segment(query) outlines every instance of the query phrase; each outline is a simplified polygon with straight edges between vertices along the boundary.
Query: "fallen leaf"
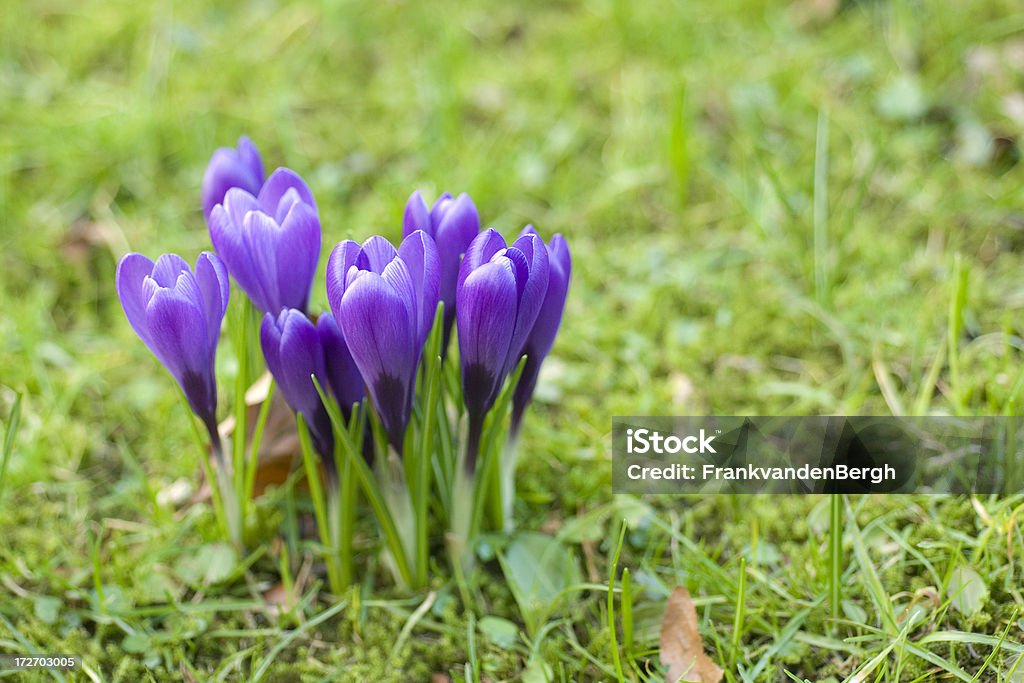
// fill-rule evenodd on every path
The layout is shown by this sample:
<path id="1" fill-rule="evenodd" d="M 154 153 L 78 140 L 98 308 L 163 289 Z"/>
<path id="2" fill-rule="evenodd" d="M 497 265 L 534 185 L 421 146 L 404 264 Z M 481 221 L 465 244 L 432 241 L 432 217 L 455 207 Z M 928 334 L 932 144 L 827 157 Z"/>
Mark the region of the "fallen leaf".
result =
<path id="1" fill-rule="evenodd" d="M 705 654 L 702 639 L 698 630 L 696 610 L 688 590 L 681 586 L 677 586 L 670 595 L 662 622 L 660 638 L 660 655 L 661 663 L 668 667 L 666 678 L 667 683 L 683 681 L 694 683 L 718 683 L 722 679 L 724 672 Z"/>

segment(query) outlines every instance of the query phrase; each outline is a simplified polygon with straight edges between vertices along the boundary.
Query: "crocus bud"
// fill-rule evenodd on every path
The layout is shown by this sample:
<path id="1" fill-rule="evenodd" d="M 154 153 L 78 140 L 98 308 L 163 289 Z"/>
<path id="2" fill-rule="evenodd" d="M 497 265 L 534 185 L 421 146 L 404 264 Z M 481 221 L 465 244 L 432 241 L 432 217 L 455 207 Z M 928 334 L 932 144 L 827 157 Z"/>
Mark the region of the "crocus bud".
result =
<path id="1" fill-rule="evenodd" d="M 561 234 L 555 234 L 547 246 L 549 261 L 549 276 L 545 295 L 537 318 L 519 355 L 526 355 L 526 360 L 523 371 L 513 396 L 513 412 L 511 430 L 514 435 L 517 431 L 524 412 L 532 397 L 543 361 L 549 353 L 554 343 L 562 317 L 568 291 L 571 269 L 571 258 L 567 243 Z M 537 234 L 532 225 L 528 225 L 520 235 Z"/>
<path id="2" fill-rule="evenodd" d="M 324 461 L 329 473 L 334 471 L 333 446 L 334 442 L 332 429 L 328 415 L 312 380 L 313 375 L 321 385 L 326 385 L 328 377 L 322 343 L 316 327 L 300 310 L 286 308 L 276 317 L 268 313 L 264 317 L 260 332 L 261 345 L 267 365 L 287 403 L 297 413 L 302 415 L 309 429 L 311 438 L 315 448 Z"/>
<path id="3" fill-rule="evenodd" d="M 216 421 L 217 394 L 214 372 L 214 359 L 223 319 L 228 304 L 230 285 L 227 272 L 217 255 L 204 251 L 198 258 L 194 272 L 180 256 L 173 254 L 161 255 L 155 263 L 141 254 L 129 253 L 119 261 L 115 278 L 118 295 L 125 314 L 132 328 L 144 343 L 173 376 L 183 391 L 193 412 L 201 419 L 214 439 L 215 449 L 219 450 Z"/>
<path id="4" fill-rule="evenodd" d="M 398 251 L 384 237 L 372 237 L 361 245 L 347 240 L 337 245 L 329 258 L 327 270 L 327 293 L 332 311 L 372 399 L 392 446 L 401 454 L 404 435 L 411 416 L 417 369 L 425 340 L 430 330 L 439 295 L 439 261 L 436 247 L 431 237 L 422 231 L 415 231 L 404 239 Z"/>
<path id="5" fill-rule="evenodd" d="M 242 136 L 238 142 L 237 148 L 220 148 L 215 151 L 208 164 L 202 181 L 201 198 L 204 215 L 208 221 L 215 206 L 223 202 L 224 197 L 228 190 L 234 187 L 240 188 L 254 195 L 258 194 L 264 180 L 263 164 L 258 149 L 247 136 Z"/>
<path id="6" fill-rule="evenodd" d="M 416 191 L 410 197 L 406 205 L 403 220 L 403 235 L 407 236 L 420 228 L 428 233 L 436 242 L 440 263 L 440 300 L 444 302 L 444 342 L 442 348 L 446 349 L 452 324 L 455 318 L 455 299 L 458 274 L 463 255 L 480 230 L 480 219 L 475 205 L 468 195 L 463 193 L 454 199 L 448 192 L 441 195 L 429 210 L 420 192 Z"/>
<path id="7" fill-rule="evenodd" d="M 465 401 L 469 418 L 470 444 L 466 466 L 472 472 L 484 416 L 496 400 L 506 376 L 518 364 L 519 354 L 538 316 L 548 281 L 548 252 L 538 235 L 522 235 L 511 247 L 507 247 L 503 238 L 491 228 L 480 234 L 469 247 L 459 273 L 456 298 L 458 335 Z"/>
<path id="8" fill-rule="evenodd" d="M 211 241 L 230 273 L 260 311 L 276 316 L 284 308 L 295 308 L 305 313 L 321 249 L 321 229 L 315 201 L 309 189 L 299 176 L 289 169 L 279 168 L 270 177 L 256 196 L 241 188 L 229 188 L 222 203 L 214 207 L 209 222 Z"/>

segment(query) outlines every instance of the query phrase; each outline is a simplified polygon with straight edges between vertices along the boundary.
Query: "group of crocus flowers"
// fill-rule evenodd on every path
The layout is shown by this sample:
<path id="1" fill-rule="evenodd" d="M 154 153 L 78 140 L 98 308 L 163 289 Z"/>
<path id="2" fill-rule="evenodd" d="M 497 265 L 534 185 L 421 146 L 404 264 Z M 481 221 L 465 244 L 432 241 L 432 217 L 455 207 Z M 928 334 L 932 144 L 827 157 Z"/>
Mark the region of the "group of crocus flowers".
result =
<path id="1" fill-rule="evenodd" d="M 487 425 L 504 422 L 504 415 L 488 421 L 502 392 L 508 392 L 508 441 L 514 444 L 545 356 L 550 352 L 561 320 L 569 283 L 570 257 L 566 241 L 557 233 L 547 242 L 529 225 L 510 244 L 494 229 L 482 230 L 478 210 L 468 195 L 443 194 L 430 206 L 418 191 L 409 196 L 402 219 L 402 242 L 396 246 L 383 236 L 373 236 L 360 244 L 347 239 L 336 244 L 326 262 L 326 298 L 330 310 L 315 315 L 309 305 L 322 247 L 321 217 L 312 191 L 296 172 L 283 167 L 266 176 L 258 148 L 244 136 L 235 147 L 216 150 L 203 177 L 201 199 L 214 251 L 201 253 L 194 267 L 177 255 L 165 254 L 153 261 L 137 252 L 125 255 L 117 267 L 116 287 L 128 321 L 139 337 L 175 378 L 194 413 L 210 434 L 216 468 L 230 469 L 217 427 L 217 389 L 214 360 L 233 280 L 263 317 L 258 336 L 267 368 L 322 461 L 329 491 L 339 491 L 338 438 L 361 403 L 381 438 L 373 440 L 369 422 L 360 427 L 382 453 L 364 447 L 364 460 L 404 459 L 411 449 L 435 461 L 448 451 L 457 450 L 463 477 L 474 474 Z M 416 386 L 424 384 L 424 357 L 430 335 L 440 335 L 435 362 L 441 367 L 451 361 L 448 347 L 453 329 L 457 334 L 458 366 L 461 371 L 461 402 L 432 410 L 428 420 L 457 414 L 455 427 L 410 436 L 413 415 L 424 411 Z M 429 444 L 410 444 L 414 437 L 430 439 Z"/>

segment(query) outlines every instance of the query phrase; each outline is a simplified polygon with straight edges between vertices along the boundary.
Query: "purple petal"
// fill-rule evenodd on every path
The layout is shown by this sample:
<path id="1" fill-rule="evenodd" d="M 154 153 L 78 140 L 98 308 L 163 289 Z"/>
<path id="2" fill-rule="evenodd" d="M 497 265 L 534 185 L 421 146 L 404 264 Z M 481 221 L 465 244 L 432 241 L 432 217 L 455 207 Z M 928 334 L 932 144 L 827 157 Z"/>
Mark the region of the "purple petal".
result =
<path id="1" fill-rule="evenodd" d="M 548 283 L 542 306 L 522 352 L 535 357 L 540 362 L 549 353 L 555 339 L 561 321 L 568 290 L 571 268 L 571 259 L 566 242 L 559 233 L 552 238 L 549 248 L 550 265 Z"/>
<path id="2" fill-rule="evenodd" d="M 259 204 L 255 196 L 243 189 L 237 188 L 232 188 L 226 194 L 223 201 L 223 206 L 232 224 L 240 227 L 244 222 L 245 217 L 249 212 L 260 210 Z"/>
<path id="3" fill-rule="evenodd" d="M 521 237 L 529 235 L 536 235 L 538 234 L 535 228 L 532 224 L 527 224 L 520 233 L 517 237 Z"/>
<path id="4" fill-rule="evenodd" d="M 489 262 L 496 253 L 507 246 L 501 235 L 491 227 L 476 236 L 467 249 L 458 273 L 457 286 L 457 291 L 460 291 L 467 276 L 474 270 L 485 263 Z"/>
<path id="5" fill-rule="evenodd" d="M 243 267 L 237 272 L 233 269 L 231 261 L 225 253 L 224 258 L 238 283 L 247 293 L 259 310 L 277 315 L 283 306 L 278 289 L 279 282 L 277 252 L 281 241 L 282 233 L 281 228 L 268 214 L 258 211 L 248 213 L 242 225 L 241 234 L 244 252 L 234 257 L 243 263 L 247 263 L 248 268 Z"/>
<path id="6" fill-rule="evenodd" d="M 198 291 L 191 277 L 185 276 L 178 287 L 159 289 L 147 305 L 146 322 L 151 335 L 151 343 L 147 344 L 156 357 L 165 365 L 181 386 L 195 412 L 205 418 L 214 415 L 216 401 L 215 388 L 211 389 L 213 372 L 213 350 L 208 344 L 208 336 L 204 309 L 194 301 L 187 280 Z"/>
<path id="7" fill-rule="evenodd" d="M 256 146 L 248 136 L 243 135 L 239 139 L 237 146 L 239 159 L 244 166 L 247 167 L 254 177 L 258 179 L 258 183 L 261 187 L 264 179 L 264 168 L 260 153 Z"/>
<path id="8" fill-rule="evenodd" d="M 122 258 L 117 267 L 115 278 L 118 295 L 123 309 L 131 327 L 148 347 L 150 343 L 150 333 L 146 319 L 146 308 L 149 298 L 144 295 L 143 281 L 151 275 L 154 265 L 150 259 L 138 253 L 129 253 Z"/>
<path id="9" fill-rule="evenodd" d="M 452 195 L 448 192 L 443 192 L 437 199 L 430 209 L 430 218 L 432 225 L 436 227 L 439 223 L 444 213 L 448 208 L 452 200 Z"/>
<path id="10" fill-rule="evenodd" d="M 528 404 L 532 397 L 543 361 L 550 352 L 555 340 L 562 317 L 568 290 L 571 271 L 571 259 L 567 244 L 561 234 L 555 234 L 548 245 L 549 261 L 549 278 L 544 300 L 536 321 L 528 337 L 520 355 L 525 354 L 527 359 L 521 378 L 515 389 L 513 400 L 513 429 L 516 429 Z"/>
<path id="11" fill-rule="evenodd" d="M 523 252 L 529 262 L 529 276 L 521 293 L 508 364 L 508 371 L 512 370 L 518 361 L 520 353 L 540 312 L 548 286 L 549 270 L 547 249 L 539 236 L 527 234 L 517 239 L 512 248 Z"/>
<path id="12" fill-rule="evenodd" d="M 447 309 L 454 315 L 454 302 L 459 270 L 463 255 L 480 231 L 480 222 L 477 210 L 469 196 L 463 193 L 450 204 L 433 233 L 436 243 L 441 265 L 440 299 L 444 301 Z"/>
<path id="13" fill-rule="evenodd" d="M 404 239 L 398 251 L 399 258 L 407 266 L 414 291 L 413 299 L 417 336 L 421 343 L 425 340 L 430 331 L 439 298 L 440 276 L 439 255 L 433 239 L 425 231 L 417 230 Z"/>
<path id="14" fill-rule="evenodd" d="M 285 308 L 276 319 L 269 313 L 265 316 L 261 328 L 261 344 L 267 364 L 288 404 L 305 418 L 317 451 L 328 460 L 328 466 L 333 458 L 333 436 L 326 412 L 312 379 L 314 375 L 321 384 L 326 384 L 327 376 L 323 349 L 317 329 L 302 312 L 296 309 Z"/>
<path id="15" fill-rule="evenodd" d="M 323 349 L 328 380 L 331 390 L 345 413 L 349 412 L 354 404 L 361 401 L 365 395 L 365 383 L 333 315 L 329 312 L 325 312 L 317 319 L 317 328 Z"/>
<path id="16" fill-rule="evenodd" d="M 276 319 L 269 312 L 264 318 L 261 328 L 261 344 L 268 367 L 278 384 L 286 401 L 297 412 L 301 412 L 310 422 L 322 403 L 310 376 L 315 375 L 324 382 L 327 378 L 322 348 L 317 330 L 300 310 L 285 308 Z"/>
<path id="17" fill-rule="evenodd" d="M 414 341 L 418 339 L 418 322 L 416 306 L 416 296 L 415 285 L 408 267 L 402 259 L 395 259 L 387 265 L 381 274 L 381 278 L 396 292 L 403 304 L 414 336 Z"/>
<path id="18" fill-rule="evenodd" d="M 188 263 L 182 258 L 176 254 L 162 254 L 155 262 L 151 276 L 160 287 L 174 287 L 182 271 L 191 273 L 191 269 Z"/>
<path id="19" fill-rule="evenodd" d="M 347 275 L 350 268 L 355 265 L 362 251 L 359 244 L 351 240 L 344 240 L 336 245 L 329 256 L 326 271 L 326 287 L 329 304 L 335 316 L 337 316 L 346 286 Z"/>
<path id="20" fill-rule="evenodd" d="M 214 152 L 204 174 L 201 192 L 201 199 L 204 215 L 208 219 L 216 205 L 222 203 L 227 192 L 233 188 L 240 188 L 254 194 L 259 192 L 263 179 L 262 163 L 255 148 L 246 137 L 239 141 L 239 150 L 220 148 Z"/>
<path id="21" fill-rule="evenodd" d="M 281 228 L 281 238 L 278 242 L 277 253 L 278 294 L 282 306 L 306 311 L 319 259 L 321 247 L 321 229 L 318 216 L 314 210 L 306 204 L 299 203 L 294 205 L 285 218 Z"/>
<path id="22" fill-rule="evenodd" d="M 498 257 L 471 272 L 459 288 L 456 319 L 466 405 L 472 415 L 480 416 L 492 406 L 505 374 L 505 365 L 512 339 L 515 322 L 516 298 L 517 285 L 512 261 L 504 257 Z"/>
<path id="23" fill-rule="evenodd" d="M 259 272 L 253 261 L 253 252 L 247 232 L 246 221 L 251 222 L 253 216 L 267 216 L 258 212 L 246 212 L 244 223 L 234 223 L 225 205 L 218 205 L 211 214 L 209 223 L 211 240 L 217 255 L 221 258 L 230 274 L 260 311 L 270 312 L 270 302 L 262 284 Z"/>
<path id="24" fill-rule="evenodd" d="M 371 272 L 366 272 L 350 284 L 343 297 L 338 318 L 345 340 L 362 377 L 366 380 L 372 399 L 393 444 L 400 449 L 401 443 L 411 410 L 411 382 L 415 372 L 418 357 L 411 318 L 401 294 L 381 276 Z M 388 272 L 392 273 L 405 267 L 401 265 Z"/>
<path id="25" fill-rule="evenodd" d="M 355 264 L 362 270 L 368 270 L 380 274 L 384 269 L 398 254 L 391 242 L 380 236 L 373 236 L 362 244 L 362 253 Z"/>
<path id="26" fill-rule="evenodd" d="M 219 258 L 213 253 L 205 251 L 200 254 L 197 260 L 195 272 L 196 281 L 201 292 L 203 301 L 210 346 L 215 349 L 218 341 L 223 319 L 227 308 L 230 292 L 230 284 L 227 271 Z"/>
<path id="27" fill-rule="evenodd" d="M 317 205 L 311 191 L 299 175 L 290 169 L 286 168 L 279 168 L 274 171 L 260 190 L 258 199 L 261 209 L 266 213 L 277 218 L 279 207 L 284 199 L 288 199 L 289 206 L 295 201 L 300 201 L 309 205 L 312 209 L 317 210 Z M 295 193 L 289 193 L 292 189 Z"/>
<path id="28" fill-rule="evenodd" d="M 408 236 L 416 230 L 423 230 L 433 235 L 432 225 L 430 218 L 430 212 L 420 191 L 418 190 L 413 192 L 407 201 L 403 216 L 403 237 Z"/>

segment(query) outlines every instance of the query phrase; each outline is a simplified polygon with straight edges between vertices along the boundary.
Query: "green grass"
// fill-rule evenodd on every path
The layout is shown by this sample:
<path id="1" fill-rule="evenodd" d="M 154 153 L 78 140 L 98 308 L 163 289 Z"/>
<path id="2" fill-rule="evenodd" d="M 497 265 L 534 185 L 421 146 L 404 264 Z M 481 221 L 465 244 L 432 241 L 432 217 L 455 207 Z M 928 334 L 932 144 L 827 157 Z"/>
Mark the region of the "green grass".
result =
<path id="1" fill-rule="evenodd" d="M 845 500 L 838 619 L 828 604 L 835 573 L 827 498 L 723 497 L 639 500 L 611 495 L 610 416 L 635 414 L 1004 413 L 1020 405 L 1024 179 L 1021 155 L 1024 13 L 1012 0 L 917 3 L 851 0 L 832 16 L 814 14 L 829 3 L 560 1 L 523 3 L 134 3 L 7 2 L 0 22 L 0 433 L 21 413 L 0 496 L 0 651 L 82 654 L 86 668 L 65 680 L 427 680 L 436 672 L 461 680 L 598 680 L 664 678 L 657 670 L 658 624 L 667 594 L 681 583 L 694 595 L 707 648 L 731 681 L 1022 681 L 1024 664 L 1010 675 L 1024 639 L 1024 498 L 882 497 Z M 556 534 L 559 573 L 543 611 L 514 571 L 517 538 L 493 536 L 465 581 L 456 581 L 436 551 L 428 591 L 397 593 L 376 558 L 377 538 L 367 512 L 357 521 L 357 589 L 330 597 L 309 538 L 288 549 L 283 490 L 255 504 L 267 542 L 246 558 L 214 543 L 217 525 L 208 505 L 173 507 L 159 501 L 175 481 L 198 482 L 197 452 L 171 380 L 133 336 L 112 287 L 115 261 L 124 251 L 195 253 L 210 246 L 199 206 L 199 181 L 211 151 L 244 133 L 258 142 L 269 166 L 290 165 L 307 177 L 321 207 L 326 249 L 345 237 L 398 236 L 403 203 L 412 189 L 470 191 L 487 223 L 511 234 L 527 223 L 569 236 L 575 276 L 563 327 L 523 434 L 516 512 L 521 529 Z M 263 593 L 282 580 L 282 562 L 297 590 L 288 609 L 267 605 Z M 982 579 L 989 597 L 967 599 L 950 584 L 967 566 Z M 621 576 L 609 579 L 611 558 L 630 573 L 630 638 L 622 629 Z M 229 387 L 238 367 L 228 350 L 219 359 L 222 387 Z M 615 545 L 623 517 L 629 526 L 619 553 Z M 320 275 L 313 306 L 327 304 Z"/>

